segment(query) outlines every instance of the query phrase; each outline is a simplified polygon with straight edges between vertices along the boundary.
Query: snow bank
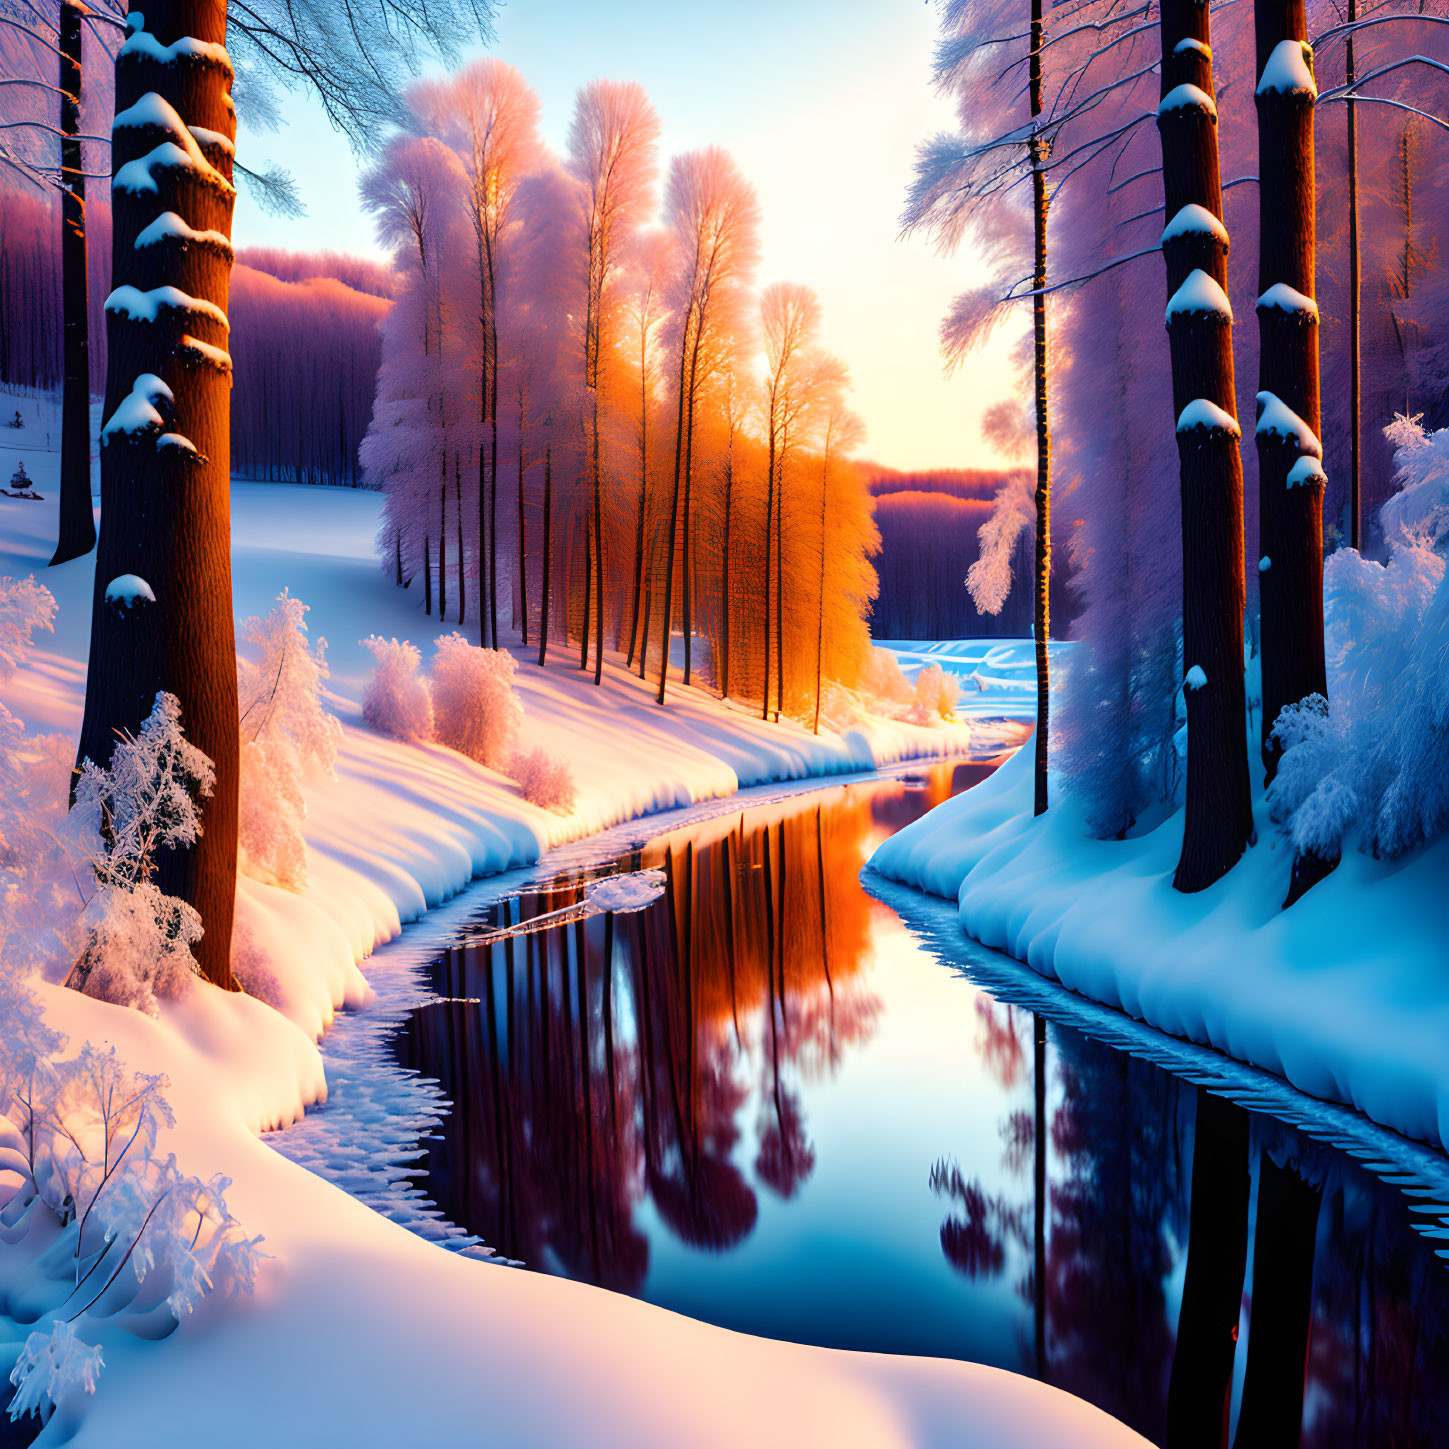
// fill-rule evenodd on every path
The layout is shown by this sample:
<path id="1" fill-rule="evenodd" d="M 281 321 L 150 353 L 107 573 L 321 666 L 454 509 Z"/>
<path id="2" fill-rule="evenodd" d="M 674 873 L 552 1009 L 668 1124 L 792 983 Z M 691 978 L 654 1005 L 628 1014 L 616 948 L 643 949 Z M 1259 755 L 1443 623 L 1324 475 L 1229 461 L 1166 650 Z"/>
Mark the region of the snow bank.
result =
<path id="1" fill-rule="evenodd" d="M 1397 1132 L 1449 1149 L 1449 978 L 1445 972 L 1441 896 L 1449 871 L 1449 839 L 1390 863 L 1349 851 L 1336 871 L 1287 911 L 1279 909 L 1289 883 L 1292 851 L 1258 802 L 1258 842 L 1228 876 L 1201 894 L 1179 895 L 1170 884 L 1181 846 L 1181 811 L 1139 839 L 1093 840 L 1076 803 L 1055 788 L 1049 814 L 1033 819 L 1030 750 L 1024 749 L 981 786 L 938 807 L 881 845 L 870 865 L 887 878 L 957 901 L 965 933 L 1073 989 L 1168 1032 L 1277 1073 L 1305 1093 L 1350 1105 Z"/>
<path id="2" fill-rule="evenodd" d="M 376 495 L 260 487 L 234 489 L 236 612 L 262 614 L 286 583 L 312 606 L 314 627 L 333 636 L 331 705 L 345 722 L 335 782 L 309 791 L 309 888 L 299 894 L 243 878 L 238 893 L 238 944 L 253 971 L 272 970 L 277 1007 L 201 984 L 152 1018 L 52 986 L 42 987 L 49 1022 L 76 1042 L 113 1043 L 131 1066 L 166 1073 L 179 1119 L 165 1140 L 190 1172 L 229 1176 L 228 1205 L 271 1254 L 252 1297 L 224 1303 L 209 1298 L 160 1346 L 110 1323 L 99 1331 L 106 1368 L 71 1443 L 77 1446 L 161 1446 L 203 1438 L 220 1449 L 275 1442 L 343 1442 L 356 1446 L 474 1442 L 480 1433 L 509 1446 L 882 1446 L 1118 1446 L 1146 1441 L 1069 1394 L 990 1368 L 962 1363 L 836 1352 L 729 1333 L 587 1285 L 498 1269 L 439 1249 L 268 1147 L 258 1133 L 293 1121 L 328 1092 L 315 1039 L 339 1006 L 365 1006 L 370 992 L 357 960 L 475 875 L 532 861 L 546 845 L 646 811 L 729 794 L 744 784 L 858 769 L 863 764 L 962 750 L 968 729 L 869 723 L 841 738 L 764 724 L 701 693 L 676 688 L 670 710 L 655 710 L 644 687 L 612 670 L 602 691 L 565 666 L 519 668 L 531 742 L 591 767 L 582 773 L 578 808 L 566 820 L 526 804 L 506 778 L 441 747 L 397 743 L 363 727 L 358 703 L 371 656 L 355 641 L 370 628 L 419 637 L 432 629 L 380 580 L 371 555 Z M 76 729 L 83 683 L 93 560 L 84 558 L 45 573 L 61 604 L 53 650 L 34 655 L 23 687 L 6 693 L 32 727 Z M 52 510 L 0 506 L 0 571 L 21 575 L 45 564 L 54 523 Z M 59 1442 L 59 1417 L 38 1442 Z"/>

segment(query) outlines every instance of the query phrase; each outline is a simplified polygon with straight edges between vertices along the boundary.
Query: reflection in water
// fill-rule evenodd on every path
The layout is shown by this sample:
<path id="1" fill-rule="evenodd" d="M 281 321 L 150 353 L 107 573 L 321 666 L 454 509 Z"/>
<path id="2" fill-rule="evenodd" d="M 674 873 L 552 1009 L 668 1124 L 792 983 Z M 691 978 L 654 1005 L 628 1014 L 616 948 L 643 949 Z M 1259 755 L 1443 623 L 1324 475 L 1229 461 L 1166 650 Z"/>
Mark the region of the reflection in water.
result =
<path id="1" fill-rule="evenodd" d="M 601 916 L 451 951 L 437 964 L 439 1001 L 418 1009 L 397 1045 L 401 1061 L 439 1079 L 456 1106 L 426 1152 L 427 1189 L 454 1220 L 529 1267 L 602 1284 L 738 1329 L 836 1346 L 956 1356 L 1036 1374 L 1109 1410 L 1157 1442 L 1175 1445 L 1292 1444 L 1295 1424 L 1313 1447 L 1449 1444 L 1449 1275 L 1410 1225 L 1407 1202 L 1344 1155 L 1119 1051 L 1005 1004 L 941 966 L 857 882 L 861 864 L 879 840 L 982 774 L 982 767 L 934 767 L 913 781 L 848 786 L 663 837 L 619 864 L 665 871 L 666 895 L 638 915 Z M 583 891 L 577 878 L 502 903 L 490 925 L 508 925 L 569 906 Z"/>

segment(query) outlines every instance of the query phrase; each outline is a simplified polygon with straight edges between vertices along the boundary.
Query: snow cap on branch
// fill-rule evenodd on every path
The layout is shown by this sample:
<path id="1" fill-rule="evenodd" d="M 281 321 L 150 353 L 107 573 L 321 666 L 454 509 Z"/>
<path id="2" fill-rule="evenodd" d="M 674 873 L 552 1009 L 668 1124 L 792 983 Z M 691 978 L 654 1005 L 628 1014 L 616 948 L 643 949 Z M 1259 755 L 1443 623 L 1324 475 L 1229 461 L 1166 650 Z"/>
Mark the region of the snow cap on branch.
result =
<path id="1" fill-rule="evenodd" d="M 1306 486 L 1317 484 L 1326 484 L 1326 474 L 1319 459 L 1311 454 L 1305 454 L 1294 463 L 1287 476 L 1286 483 L 1287 487 Z"/>
<path id="2" fill-rule="evenodd" d="M 160 403 L 174 404 L 174 396 L 168 385 L 154 373 L 142 373 L 135 380 L 130 391 L 118 404 L 112 416 L 104 425 L 101 432 L 101 443 L 103 447 L 115 436 L 120 435 L 134 440 L 164 427 L 165 419 L 156 406 Z"/>
<path id="3" fill-rule="evenodd" d="M 1164 229 L 1161 236 L 1161 243 L 1164 247 L 1171 241 L 1191 235 L 1211 235 L 1225 250 L 1229 245 L 1229 235 L 1224 223 L 1207 208 L 1198 203 L 1190 203 L 1180 208 Z"/>
<path id="4" fill-rule="evenodd" d="M 1269 287 L 1257 300 L 1256 309 L 1260 311 L 1273 309 L 1298 316 L 1304 323 L 1318 323 L 1319 311 L 1316 300 L 1280 281 Z"/>
<path id="5" fill-rule="evenodd" d="M 1166 321 L 1169 327 L 1174 319 L 1181 316 L 1218 316 L 1227 324 L 1233 321 L 1231 303 L 1219 283 L 1200 267 L 1191 272 L 1170 299 L 1166 311 Z"/>
<path id="6" fill-rule="evenodd" d="M 1258 418 L 1255 432 L 1258 437 L 1278 437 L 1297 444 L 1298 452 L 1321 458 L 1322 450 L 1320 441 L 1304 420 L 1274 393 L 1264 391 L 1257 393 Z"/>
<path id="7" fill-rule="evenodd" d="M 1176 431 L 1179 435 L 1196 430 L 1212 433 L 1218 433 L 1237 438 L 1241 436 L 1241 431 L 1235 417 L 1210 399 L 1198 398 L 1189 403 L 1181 412 L 1176 425 Z"/>
<path id="8" fill-rule="evenodd" d="M 155 603 L 156 599 L 152 588 L 144 579 L 134 574 L 123 574 L 112 580 L 107 586 L 105 593 L 105 599 L 107 603 L 121 610 L 128 610 L 140 603 Z"/>
<path id="9" fill-rule="evenodd" d="M 1194 110 L 1203 112 L 1216 122 L 1217 110 L 1214 99 L 1198 86 L 1187 82 L 1176 87 L 1163 97 L 1159 104 L 1158 111 L 1159 118 L 1185 111 Z"/>
<path id="10" fill-rule="evenodd" d="M 1312 47 L 1305 42 L 1290 38 L 1280 41 L 1274 48 L 1265 64 L 1255 94 L 1262 96 L 1271 94 L 1298 95 L 1314 98 L 1318 95 L 1317 86 L 1311 71 Z"/>

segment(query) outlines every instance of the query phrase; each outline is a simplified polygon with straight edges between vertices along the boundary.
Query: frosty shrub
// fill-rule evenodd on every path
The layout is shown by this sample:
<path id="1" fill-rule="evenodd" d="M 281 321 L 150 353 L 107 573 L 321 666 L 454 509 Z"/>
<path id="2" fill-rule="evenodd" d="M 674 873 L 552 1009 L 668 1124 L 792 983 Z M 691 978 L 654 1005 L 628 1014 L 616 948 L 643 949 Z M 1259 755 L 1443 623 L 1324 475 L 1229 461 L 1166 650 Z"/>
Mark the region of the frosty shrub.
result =
<path id="1" fill-rule="evenodd" d="M 97 1378 L 104 1363 L 101 1347 L 86 1344 L 78 1338 L 71 1323 L 55 1317 L 47 1330 L 38 1330 L 29 1334 L 10 1376 L 10 1382 L 17 1388 L 8 1410 L 12 1421 L 32 1414 L 46 1420 L 55 1407 L 68 1398 L 95 1392 Z"/>
<path id="2" fill-rule="evenodd" d="M 889 650 L 871 647 L 859 686 L 864 698 L 890 714 L 893 706 L 909 706 L 914 698 L 912 685 L 903 672 L 894 654 Z"/>
<path id="3" fill-rule="evenodd" d="M 514 753 L 507 772 L 516 782 L 524 799 L 538 806 L 566 815 L 574 809 L 577 792 L 572 770 L 566 761 L 550 754 L 541 747 L 530 751 L 520 750 Z"/>
<path id="4" fill-rule="evenodd" d="M 0 684 L 8 683 L 22 662 L 30 645 L 33 633 L 38 629 L 52 631 L 56 607 L 53 595 L 32 576 L 17 581 L 8 576 L 0 577 Z"/>
<path id="5" fill-rule="evenodd" d="M 411 643 L 374 635 L 360 642 L 374 655 L 376 665 L 363 699 L 363 716 L 365 724 L 383 735 L 402 740 L 424 742 L 432 739 L 434 732 L 434 709 L 427 679 L 419 673 L 420 653 Z"/>
<path id="6" fill-rule="evenodd" d="M 947 672 L 938 664 L 931 664 L 921 670 L 915 683 L 914 700 L 908 716 L 915 724 L 928 725 L 944 720 L 954 719 L 956 705 L 961 695 L 961 684 L 958 676 Z"/>
<path id="7" fill-rule="evenodd" d="M 524 709 L 514 689 L 515 659 L 505 650 L 490 650 L 471 645 L 460 632 L 438 637 L 431 673 L 436 740 L 485 765 L 502 769 L 510 760 Z"/>
<path id="8" fill-rule="evenodd" d="M 269 955 L 252 931 L 244 913 L 239 911 L 234 922 L 231 950 L 231 966 L 235 982 L 249 995 L 278 1010 L 282 1010 L 283 1000 L 280 982 L 271 967 Z"/>
<path id="9" fill-rule="evenodd" d="M 34 1282 L 44 1284 L 53 1301 L 35 1305 L 53 1321 L 30 1336 L 10 1377 L 17 1390 L 8 1409 L 12 1419 L 32 1413 L 46 1420 L 65 1400 L 94 1392 L 102 1356 L 77 1331 L 89 1321 L 106 1318 L 146 1338 L 158 1338 L 216 1288 L 226 1295 L 251 1290 L 261 1258 L 260 1238 L 248 1238 L 225 1205 L 226 1178 L 203 1180 L 179 1171 L 174 1156 L 157 1152 L 158 1132 L 175 1121 L 163 1094 L 164 1077 L 133 1073 L 118 1060 L 114 1047 L 101 1050 L 88 1043 L 74 1060 L 36 1059 L 28 1072 L 8 1084 L 0 1126 L 0 1165 L 21 1182 L 0 1213 L 0 1239 L 16 1248 L 34 1233 L 49 1269 Z"/>
<path id="10" fill-rule="evenodd" d="M 116 744 L 109 768 L 86 760 L 76 785 L 75 808 L 96 825 L 102 842 L 91 858 L 97 889 L 85 908 L 86 944 L 70 976 L 71 983 L 88 994 L 156 1014 L 158 996 L 175 995 L 188 986 L 196 969 L 190 948 L 202 933 L 200 919 L 190 905 L 164 894 L 151 883 L 158 848 L 194 844 L 202 831 L 196 799 L 211 794 L 216 779 L 211 760 L 184 738 L 178 699 L 161 691 L 150 715 L 135 735 L 123 734 Z"/>
<path id="11" fill-rule="evenodd" d="M 328 674 L 324 639 L 310 644 L 305 617 L 307 606 L 284 590 L 266 619 L 249 618 L 243 628 L 256 659 L 238 658 L 241 750 L 239 845 L 242 866 L 251 874 L 298 891 L 306 886 L 306 845 L 302 827 L 306 812 L 302 783 L 308 772 L 332 777 L 341 733 L 340 722 L 322 708 L 321 691 Z"/>
<path id="12" fill-rule="evenodd" d="M 1400 418 L 1386 431 L 1396 445 L 1398 491 L 1379 511 L 1390 551 L 1386 565 L 1366 560 L 1353 550 L 1338 550 L 1325 563 L 1326 652 L 1329 668 L 1329 701 L 1315 696 L 1284 711 L 1273 728 L 1284 749 L 1268 801 L 1272 817 L 1285 826 L 1298 850 L 1333 859 L 1350 833 L 1376 855 L 1396 856 L 1441 832 L 1449 823 L 1449 593 L 1444 552 L 1449 542 L 1449 430 L 1427 435 L 1412 421 Z"/>

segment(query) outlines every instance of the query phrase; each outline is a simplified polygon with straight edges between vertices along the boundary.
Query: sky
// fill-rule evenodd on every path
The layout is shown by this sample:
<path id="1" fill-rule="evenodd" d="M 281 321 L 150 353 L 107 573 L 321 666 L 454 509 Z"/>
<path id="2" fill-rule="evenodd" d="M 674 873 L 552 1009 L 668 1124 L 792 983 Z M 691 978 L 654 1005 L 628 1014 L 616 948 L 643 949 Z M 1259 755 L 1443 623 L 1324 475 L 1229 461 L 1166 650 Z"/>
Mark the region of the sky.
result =
<path id="1" fill-rule="evenodd" d="M 967 249 L 944 259 L 923 239 L 900 240 L 899 219 L 917 142 L 954 124 L 951 105 L 934 93 L 928 79 L 937 10 L 920 0 L 630 0 L 512 0 L 499 11 L 492 53 L 518 68 L 540 96 L 544 139 L 562 153 L 577 88 L 598 77 L 642 82 L 661 118 L 661 180 L 670 155 L 711 143 L 728 148 L 758 190 L 762 210 L 760 286 L 777 281 L 805 282 L 819 292 L 823 310 L 822 343 L 852 369 L 855 406 L 868 427 L 862 456 L 901 469 L 984 466 L 997 460 L 979 433 L 983 410 L 1011 392 L 1010 331 L 948 378 L 944 375 L 936 331 L 952 297 L 979 281 L 981 271 Z M 297 95 L 284 104 L 285 131 L 258 135 L 242 126 L 239 157 L 275 160 L 293 172 L 309 214 L 299 221 L 266 217 L 242 191 L 233 228 L 237 244 L 377 253 L 371 222 L 357 205 L 357 160 L 314 102 Z"/>

